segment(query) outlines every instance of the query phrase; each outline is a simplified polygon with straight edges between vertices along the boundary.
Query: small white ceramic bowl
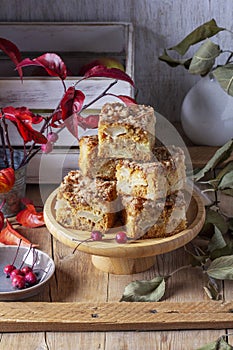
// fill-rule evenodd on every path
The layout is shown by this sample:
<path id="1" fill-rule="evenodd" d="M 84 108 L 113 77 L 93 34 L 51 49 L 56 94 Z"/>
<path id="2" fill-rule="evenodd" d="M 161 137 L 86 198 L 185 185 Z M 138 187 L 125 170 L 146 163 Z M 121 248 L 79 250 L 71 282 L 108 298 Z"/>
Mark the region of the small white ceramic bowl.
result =
<path id="1" fill-rule="evenodd" d="M 36 256 L 36 261 L 33 267 L 33 271 L 35 271 L 37 275 L 38 281 L 36 285 L 22 289 L 15 289 L 11 284 L 10 278 L 7 278 L 3 270 L 6 265 L 12 264 L 17 250 L 17 246 L 0 245 L 0 301 L 13 301 L 25 299 L 40 293 L 42 289 L 46 286 L 53 275 L 55 270 L 55 265 L 53 260 L 45 253 L 37 249 L 34 249 L 34 254 L 32 248 L 29 252 L 29 248 L 25 247 L 19 247 L 18 253 L 14 265 L 18 269 L 25 259 L 25 265 L 31 266 Z"/>

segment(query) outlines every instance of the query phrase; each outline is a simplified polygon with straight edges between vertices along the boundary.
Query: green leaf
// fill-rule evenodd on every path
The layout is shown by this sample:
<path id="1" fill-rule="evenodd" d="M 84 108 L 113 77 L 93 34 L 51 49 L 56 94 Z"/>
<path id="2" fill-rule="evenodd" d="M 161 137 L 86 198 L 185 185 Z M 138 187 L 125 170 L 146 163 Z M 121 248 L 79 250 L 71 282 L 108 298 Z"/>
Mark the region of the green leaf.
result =
<path id="1" fill-rule="evenodd" d="M 223 192 L 221 193 L 224 193 L 225 194 L 233 197 L 233 189 L 226 189 L 221 191 Z"/>
<path id="2" fill-rule="evenodd" d="M 216 225 L 215 227 L 214 225 L 214 231 L 215 231 L 210 241 L 209 240 L 208 249 L 211 252 L 215 251 L 215 250 L 224 248 L 226 245 L 226 243 L 221 232 Z"/>
<path id="3" fill-rule="evenodd" d="M 164 48 L 164 52 L 163 55 L 159 56 L 159 60 L 160 60 L 166 63 L 170 66 L 172 67 L 176 67 L 180 65 L 184 66 L 187 70 L 188 69 L 190 65 L 191 59 L 186 59 L 182 60 L 174 59 L 170 56 L 168 54 L 166 50 Z"/>
<path id="4" fill-rule="evenodd" d="M 233 218 L 229 218 L 231 219 L 228 221 L 229 228 L 232 232 L 233 230 Z"/>
<path id="5" fill-rule="evenodd" d="M 212 189 L 208 189 L 202 190 L 202 193 L 213 191 L 218 188 L 219 180 L 215 178 L 205 181 L 201 181 L 198 183 L 203 184 L 208 184 L 213 187 Z"/>
<path id="6" fill-rule="evenodd" d="M 226 256 L 220 257 L 212 261 L 206 272 L 207 272 L 208 275 L 213 278 L 223 280 L 227 279 L 232 280 L 233 278 L 233 255 L 228 255 L 230 256 Z"/>
<path id="7" fill-rule="evenodd" d="M 126 286 L 122 297 L 120 301 L 135 302 L 152 302 L 159 301 L 163 296 L 165 292 L 165 279 L 162 277 L 156 277 L 151 280 L 134 281 L 130 283 Z"/>
<path id="8" fill-rule="evenodd" d="M 197 181 L 201 179 L 207 172 L 214 169 L 214 168 L 225 160 L 229 158 L 230 155 L 233 150 L 233 140 L 229 140 L 229 141 L 216 151 L 212 158 L 207 162 L 206 166 L 197 173 L 194 175 L 194 179 Z"/>
<path id="9" fill-rule="evenodd" d="M 227 223 L 221 214 L 218 212 L 209 208 L 206 208 L 206 217 L 204 226 L 202 231 L 205 232 L 209 230 L 209 226 L 210 224 L 214 226 L 212 227 L 217 227 L 223 235 L 224 234 L 228 231 L 228 225 Z"/>
<path id="10" fill-rule="evenodd" d="M 218 174 L 216 178 L 217 180 L 221 180 L 224 175 L 232 170 L 233 170 L 233 161 L 230 161 Z"/>
<path id="11" fill-rule="evenodd" d="M 233 170 L 227 173 L 222 177 L 221 181 L 218 186 L 218 189 L 222 190 L 225 189 L 233 189 Z"/>
<path id="12" fill-rule="evenodd" d="M 229 95 L 233 96 L 233 64 L 227 64 L 223 66 L 220 66 L 214 70 L 213 69 L 213 74 L 215 78 L 216 78 L 220 85 Z"/>
<path id="13" fill-rule="evenodd" d="M 230 242 L 228 242 L 226 246 L 222 248 L 218 249 L 215 250 L 211 252 L 210 257 L 211 260 L 213 260 L 222 256 L 225 256 L 233 254 L 233 245 L 231 240 Z"/>
<path id="14" fill-rule="evenodd" d="M 215 44 L 209 40 L 207 40 L 207 41 L 203 43 L 194 55 L 191 62 L 189 69 L 190 74 L 195 74 L 206 75 L 212 68 L 215 62 L 215 58 L 218 57 L 221 51 L 218 45 Z"/>
<path id="15" fill-rule="evenodd" d="M 214 342 L 209 343 L 200 348 L 196 349 L 197 350 L 231 350 L 233 349 L 231 345 L 230 345 L 221 337 Z"/>
<path id="16" fill-rule="evenodd" d="M 198 27 L 184 38 L 182 41 L 175 46 L 172 47 L 168 50 L 174 50 L 178 52 L 182 56 L 188 51 L 189 47 L 195 44 L 215 35 L 219 32 L 225 30 L 225 28 L 218 27 L 215 20 L 213 19 Z"/>

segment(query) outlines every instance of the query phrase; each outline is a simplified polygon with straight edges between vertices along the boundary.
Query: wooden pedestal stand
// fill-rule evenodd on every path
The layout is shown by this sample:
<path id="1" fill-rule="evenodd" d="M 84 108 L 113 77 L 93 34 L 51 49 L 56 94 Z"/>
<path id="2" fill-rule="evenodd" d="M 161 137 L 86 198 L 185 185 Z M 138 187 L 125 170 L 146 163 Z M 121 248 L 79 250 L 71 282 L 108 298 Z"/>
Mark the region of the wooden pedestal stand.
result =
<path id="1" fill-rule="evenodd" d="M 107 240 L 95 242 L 84 242 L 79 245 L 78 249 L 92 255 L 92 261 L 95 267 L 105 272 L 121 275 L 137 273 L 147 270 L 154 265 L 156 255 L 162 254 L 176 249 L 186 244 L 194 238 L 200 231 L 203 225 L 205 218 L 205 210 L 204 205 L 199 195 L 195 190 L 191 193 L 190 188 L 186 192 L 187 197 L 191 198 L 187 211 L 188 227 L 181 232 L 170 237 L 162 238 L 141 240 L 125 244 L 119 244 L 114 241 L 115 234 L 106 234 Z M 48 198 L 45 204 L 44 211 L 45 222 L 48 229 L 54 237 L 66 245 L 73 248 L 77 247 L 78 242 L 90 238 L 90 232 L 70 229 L 65 228 L 56 221 L 55 216 L 55 206 L 57 190 L 55 190 Z"/>

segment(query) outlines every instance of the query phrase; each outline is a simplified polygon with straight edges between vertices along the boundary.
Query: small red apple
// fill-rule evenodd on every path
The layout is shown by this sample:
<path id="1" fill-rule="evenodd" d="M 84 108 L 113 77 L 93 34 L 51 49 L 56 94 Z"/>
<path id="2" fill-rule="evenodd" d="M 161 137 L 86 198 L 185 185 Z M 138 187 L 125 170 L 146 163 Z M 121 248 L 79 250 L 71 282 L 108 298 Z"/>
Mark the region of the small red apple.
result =
<path id="1" fill-rule="evenodd" d="M 97 59 L 92 61 L 81 67 L 80 72 L 79 70 L 79 75 L 83 75 L 90 69 L 96 66 L 101 65 L 102 65 L 108 68 L 115 68 L 125 71 L 125 69 L 121 62 L 115 58 L 109 57 L 101 57 Z"/>

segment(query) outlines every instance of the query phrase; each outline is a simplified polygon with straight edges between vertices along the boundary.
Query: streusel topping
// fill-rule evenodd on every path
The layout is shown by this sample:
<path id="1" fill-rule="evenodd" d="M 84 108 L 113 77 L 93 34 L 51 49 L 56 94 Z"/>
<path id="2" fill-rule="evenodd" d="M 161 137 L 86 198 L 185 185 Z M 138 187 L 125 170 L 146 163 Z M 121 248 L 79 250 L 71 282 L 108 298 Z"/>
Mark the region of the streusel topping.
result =
<path id="1" fill-rule="evenodd" d="M 104 121 L 110 124 L 115 124 L 113 123 L 122 124 L 129 124 L 135 127 L 139 127 L 148 130 L 148 124 L 154 123 L 156 122 L 156 118 L 154 113 L 154 109 L 150 106 L 140 105 L 135 105 L 125 106 L 120 103 L 106 103 L 102 108 L 100 115 L 100 122 Z"/>

